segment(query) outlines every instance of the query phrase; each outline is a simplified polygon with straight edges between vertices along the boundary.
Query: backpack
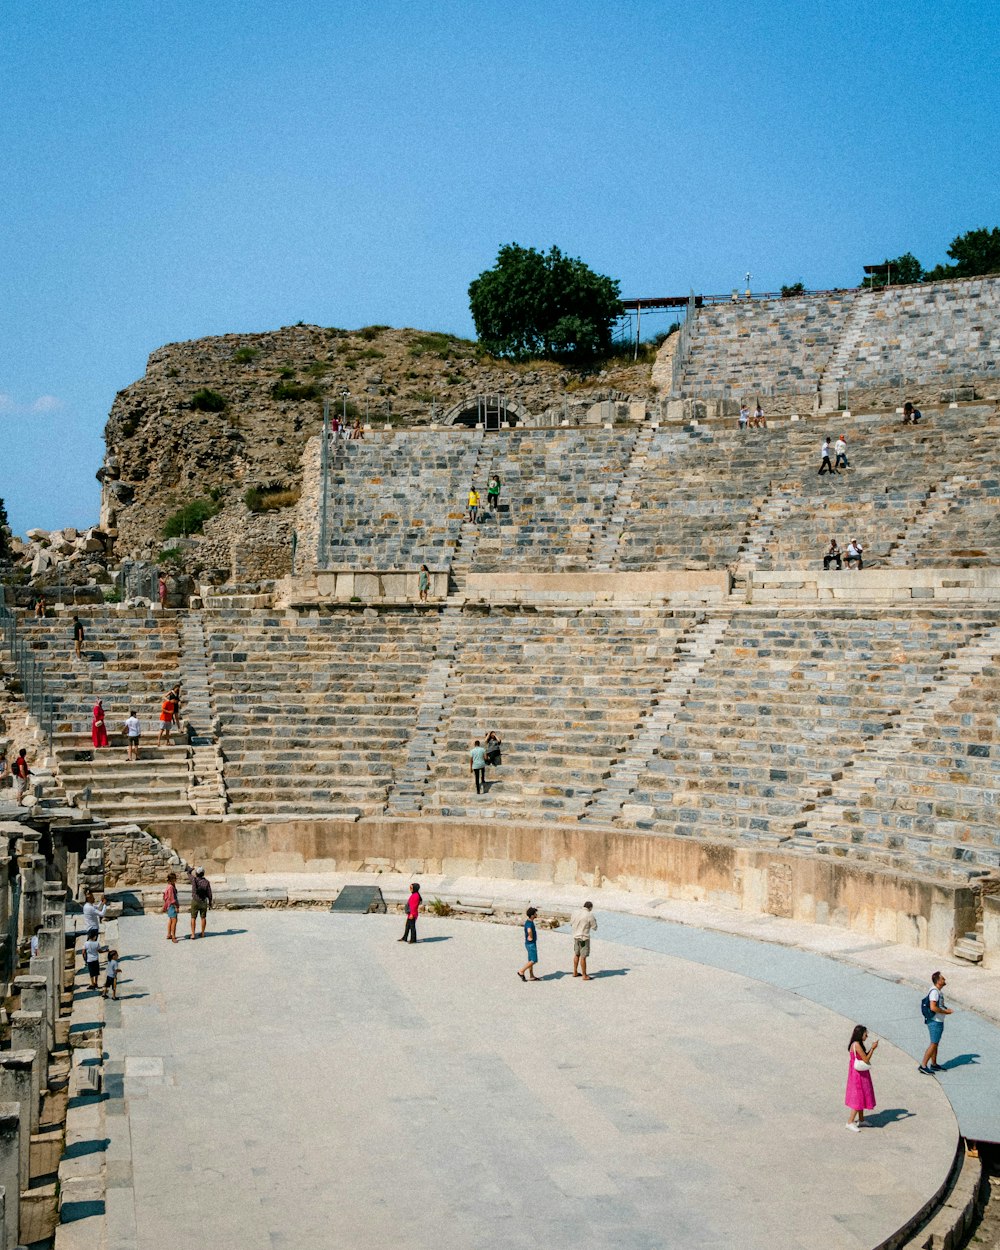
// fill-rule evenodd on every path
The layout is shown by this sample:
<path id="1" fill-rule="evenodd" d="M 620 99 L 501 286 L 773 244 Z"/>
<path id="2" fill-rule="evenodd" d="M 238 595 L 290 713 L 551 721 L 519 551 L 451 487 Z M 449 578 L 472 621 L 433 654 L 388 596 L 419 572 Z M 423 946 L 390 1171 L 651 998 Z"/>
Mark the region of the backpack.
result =
<path id="1" fill-rule="evenodd" d="M 930 991 L 921 1001 L 920 1006 L 924 1021 L 929 1023 L 933 1020 L 935 1014 L 931 1006 L 930 996 Z"/>
<path id="2" fill-rule="evenodd" d="M 197 898 L 202 901 L 208 901 L 209 893 L 207 880 L 203 877 L 196 877 L 194 880 L 194 893 Z"/>

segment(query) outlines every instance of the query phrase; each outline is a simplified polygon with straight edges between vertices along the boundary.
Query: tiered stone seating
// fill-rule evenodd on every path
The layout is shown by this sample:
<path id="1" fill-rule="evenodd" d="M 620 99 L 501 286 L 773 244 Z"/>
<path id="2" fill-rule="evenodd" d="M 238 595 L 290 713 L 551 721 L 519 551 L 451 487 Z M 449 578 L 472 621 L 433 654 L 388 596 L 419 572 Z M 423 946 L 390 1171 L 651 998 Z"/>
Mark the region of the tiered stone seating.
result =
<path id="1" fill-rule="evenodd" d="M 693 616 L 671 616 L 651 610 L 633 612 L 557 609 L 526 612 L 512 608 L 465 616 L 444 701 L 444 713 L 435 740 L 423 811 L 436 810 L 445 815 L 505 819 L 576 819 L 596 790 L 678 657 L 677 645 L 694 623 Z M 477 797 L 470 771 L 469 751 L 475 738 L 483 739 L 491 727 L 503 738 L 503 765 L 487 771 L 488 793 Z"/>
<path id="2" fill-rule="evenodd" d="M 71 614 L 40 620 L 25 615 L 18 623 L 19 636 L 27 641 L 32 654 L 44 671 L 47 687 L 54 698 L 56 732 L 89 732 L 92 708 L 98 696 L 103 699 L 109 733 L 118 729 L 134 707 L 148 732 L 158 719 L 163 694 L 179 679 L 179 641 L 176 621 L 172 616 L 139 618 L 108 611 L 80 616 L 86 633 L 82 659 L 76 659 L 72 637 Z"/>
<path id="3" fill-rule="evenodd" d="M 620 823 L 658 832 L 771 840 L 792 835 L 863 745 L 880 736 L 922 688 L 931 686 L 943 657 L 969 634 L 967 625 L 944 616 L 892 618 L 855 611 L 781 616 L 773 621 L 757 614 L 737 614 L 714 655 L 710 658 L 638 782 L 631 802 L 623 806 Z"/>
<path id="4" fill-rule="evenodd" d="M 772 390 L 814 392 L 846 326 L 856 293 L 852 290 L 819 295 L 807 295 L 784 299 L 743 301 L 701 308 L 692 324 L 689 349 L 679 389 L 682 395 L 740 394 L 767 393 Z"/>
<path id="5" fill-rule="evenodd" d="M 818 566 L 829 537 L 863 539 L 869 563 L 885 559 L 928 505 L 938 484 L 958 478 L 953 507 L 933 525 L 911 563 L 949 566 L 1000 561 L 1000 522 L 996 505 L 1000 491 L 1000 476 L 992 470 L 1000 455 L 1000 429 L 957 411 L 936 413 L 921 427 L 903 427 L 896 416 L 862 421 L 784 423 L 765 430 L 701 429 L 694 431 L 659 430 L 655 436 L 626 518 L 614 566 L 622 569 L 713 568 L 745 562 L 754 547 L 752 562 L 764 569 Z M 819 449 L 825 432 L 833 438 L 843 430 L 847 436 L 851 469 L 835 477 L 818 477 Z"/>
<path id="6" fill-rule="evenodd" d="M 489 475 L 498 472 L 502 482 L 501 507 L 496 517 L 486 511 L 473 543 L 466 532 L 457 571 L 507 571 L 521 567 L 536 572 L 580 571 L 590 566 L 593 541 L 607 522 L 637 437 L 637 430 L 570 429 L 512 430 L 486 436 L 477 484 L 484 501 Z"/>
<path id="7" fill-rule="evenodd" d="M 191 800 L 191 750 L 181 737 L 176 737 L 173 746 L 155 745 L 159 725 L 147 720 L 139 760 L 132 762 L 127 761 L 124 741 L 117 732 L 112 734 L 112 745 L 103 750 L 91 750 L 90 735 L 59 734 L 54 743 L 59 777 L 68 799 L 77 805 L 86 807 L 92 816 L 113 821 L 136 821 L 190 817 L 193 812 Z"/>
<path id="8" fill-rule="evenodd" d="M 854 385 L 881 385 L 895 379 L 917 382 L 989 376 L 1000 374 L 1000 280 L 997 276 L 893 288 L 880 292 L 849 364 L 849 375 Z"/>
<path id="9" fill-rule="evenodd" d="M 180 649 L 176 620 L 173 616 L 140 618 L 109 611 L 81 615 L 86 634 L 82 660 L 77 660 L 71 635 L 71 615 L 39 621 L 28 616 L 19 622 L 19 632 L 42 667 L 54 707 L 54 750 L 59 781 L 69 799 L 84 804 L 94 816 L 109 819 L 147 819 L 189 816 L 190 751 L 176 732 L 173 747 L 155 747 L 162 696 L 179 679 Z M 134 707 L 144 729 L 140 762 L 127 763 L 121 725 Z M 90 734 L 91 710 L 98 697 L 103 699 L 110 742 L 109 748 L 92 752 Z"/>
<path id="10" fill-rule="evenodd" d="M 983 631 L 944 665 L 945 699 L 935 698 L 936 689 L 909 711 L 895 731 L 858 757 L 803 831 L 821 848 L 927 875 L 968 875 L 969 870 L 994 870 L 1000 860 L 1000 835 L 996 820 L 1000 725 L 996 712 L 1000 699 L 1000 627 L 995 616 L 980 623 L 974 617 L 968 628 Z"/>
<path id="11" fill-rule="evenodd" d="M 213 697 L 219 720 L 230 811 L 239 814 L 357 814 L 381 811 L 396 767 L 415 724 L 421 683 L 433 652 L 438 622 L 435 614 L 385 610 L 378 612 L 343 609 L 326 615 L 297 620 L 229 609 L 203 615 Z"/>
<path id="12" fill-rule="evenodd" d="M 1000 373 L 1000 276 L 886 289 L 874 294 L 849 290 L 784 299 L 742 301 L 700 308 L 691 327 L 689 352 L 683 366 L 679 389 L 682 396 L 749 395 L 780 392 L 815 393 L 829 370 L 853 387 L 877 386 L 994 377 Z M 851 334 L 851 310 L 860 309 L 859 300 L 869 301 Z"/>
<path id="13" fill-rule="evenodd" d="M 772 449 L 770 443 L 729 440 L 725 434 L 660 430 L 653 438 L 639 483 L 635 486 L 613 567 L 627 570 L 654 569 L 704 569 L 725 567 L 737 559 L 743 534 L 754 508 L 755 497 L 766 493 L 772 469 Z"/>
<path id="14" fill-rule="evenodd" d="M 369 433 L 364 440 L 332 440 L 328 504 L 329 564 L 386 570 L 415 568 L 424 563 L 435 570 L 448 566 L 461 531 L 469 488 L 474 479 L 483 435 L 472 430 L 413 430 Z M 485 479 L 480 489 L 485 498 Z"/>

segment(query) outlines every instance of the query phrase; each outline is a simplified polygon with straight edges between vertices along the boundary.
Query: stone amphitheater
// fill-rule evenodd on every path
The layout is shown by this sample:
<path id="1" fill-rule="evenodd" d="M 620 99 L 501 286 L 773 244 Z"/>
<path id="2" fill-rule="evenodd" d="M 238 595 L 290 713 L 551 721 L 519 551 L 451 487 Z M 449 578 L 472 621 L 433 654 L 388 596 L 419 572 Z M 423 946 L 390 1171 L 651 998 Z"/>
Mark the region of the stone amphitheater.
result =
<path id="1" fill-rule="evenodd" d="M 998 831 L 1000 647 L 1000 277 L 876 291 L 696 305 L 653 373 L 663 386 L 602 401 L 566 420 L 548 401 L 544 426 L 522 407 L 516 425 L 368 428 L 362 441 L 327 435 L 312 410 L 298 474 L 299 501 L 255 547 L 233 526 L 226 584 L 204 585 L 182 603 L 57 607 L 57 621 L 4 609 L 10 725 L 21 715 L 36 760 L 32 806 L 10 816 L 24 863 L 43 846 L 50 878 L 107 889 L 127 910 L 156 909 L 167 870 L 203 863 L 226 906 L 329 902 L 344 883 L 377 885 L 391 907 L 415 874 L 446 911 L 515 915 L 530 899 L 556 921 L 585 896 L 617 917 L 619 950 L 706 965 L 788 990 L 802 983 L 771 965 L 785 947 L 813 952 L 816 1003 L 842 1017 L 856 1015 L 829 968 L 863 972 L 866 1011 L 902 1056 L 922 1053 L 921 1033 L 883 986 L 918 984 L 941 965 L 976 1023 L 977 1062 L 1000 1057 L 1000 835 Z M 787 1241 L 774 1228 L 753 1245 L 957 1246 L 981 1195 L 977 1160 L 957 1143 L 1000 1141 L 999 1084 L 982 1068 L 974 1085 L 964 1069 L 926 1117 L 944 1153 L 898 1210 L 876 1202 L 870 1218 L 808 1228 L 823 1198 Z M 124 1216 L 105 1165 L 101 1208 L 59 1224 L 56 1245 L 71 1248 L 105 1217 L 120 1246 L 151 1244 L 169 1225 L 144 1224 L 137 1178 Z M 670 1214 L 636 1199 L 601 1236 L 567 1222 L 551 1244 L 662 1246 L 654 1222 Z M 102 481 L 104 521 L 136 533 L 143 489 L 120 456 Z M 139 764 L 127 763 L 116 732 L 109 750 L 90 749 L 90 707 L 99 696 L 116 731 L 133 707 L 147 723 Z M 152 732 L 164 690 L 181 681 L 184 733 L 171 746 L 155 746 Z M 728 931 L 747 956 L 664 946 L 671 919 L 691 934 Z M 491 727 L 503 737 L 503 758 L 476 795 L 468 748 Z M 748 1216 L 734 1197 L 732 1229 L 705 1213 L 687 1232 L 691 1245 L 722 1244 Z M 829 538 L 864 542 L 865 569 L 822 571 Z M 469 523 L 464 498 L 496 473 L 504 483 L 499 506 Z M 823 435 L 846 437 L 850 470 L 817 476 Z M 85 1059 L 128 1087 L 128 1067 L 107 1043 Z M 734 415 L 747 400 L 765 405 L 768 428 L 739 431 Z M 71 1008 L 86 1051 L 98 1009 L 86 1001 Z M 134 1070 L 144 1099 L 167 1081 L 161 1066 Z M 491 1246 L 488 1219 L 444 1244 Z M 87 632 L 82 657 L 75 657 L 68 618 L 78 611 Z M 567 1167 L 552 1183 L 569 1198 L 584 1174 Z M 124 1047 L 129 1010 L 103 1021 Z M 919 426 L 901 423 L 904 397 L 922 407 Z M 416 593 L 421 564 L 432 572 L 428 601 Z M 543 1198 L 549 1230 L 568 1217 Z M 62 1177 L 64 1197 L 82 1177 L 71 1166 Z M 415 1243 L 436 1245 L 433 1220 Z M 222 1244 L 252 1244 L 221 1229 Z M 456 1214 L 443 1199 L 434 1219 Z"/>

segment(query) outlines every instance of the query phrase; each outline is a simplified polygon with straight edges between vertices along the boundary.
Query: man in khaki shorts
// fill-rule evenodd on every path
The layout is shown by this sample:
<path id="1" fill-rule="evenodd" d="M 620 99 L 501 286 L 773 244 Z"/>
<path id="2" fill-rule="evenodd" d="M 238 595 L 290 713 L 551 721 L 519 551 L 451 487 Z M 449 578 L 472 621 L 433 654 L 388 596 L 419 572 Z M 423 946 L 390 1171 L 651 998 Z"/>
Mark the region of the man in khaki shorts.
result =
<path id="1" fill-rule="evenodd" d="M 205 876 L 205 871 L 203 867 L 199 866 L 188 873 L 191 890 L 190 914 L 191 922 L 191 940 L 199 936 L 196 932 L 196 920 L 200 916 L 201 924 L 201 937 L 205 936 L 207 920 L 207 912 L 213 906 L 212 886 Z"/>
<path id="2" fill-rule="evenodd" d="M 593 903 L 587 900 L 570 918 L 574 944 L 573 967 L 573 977 L 581 976 L 585 980 L 590 980 L 587 970 L 587 962 L 590 952 L 590 933 L 597 930 L 597 922 L 593 914 Z"/>

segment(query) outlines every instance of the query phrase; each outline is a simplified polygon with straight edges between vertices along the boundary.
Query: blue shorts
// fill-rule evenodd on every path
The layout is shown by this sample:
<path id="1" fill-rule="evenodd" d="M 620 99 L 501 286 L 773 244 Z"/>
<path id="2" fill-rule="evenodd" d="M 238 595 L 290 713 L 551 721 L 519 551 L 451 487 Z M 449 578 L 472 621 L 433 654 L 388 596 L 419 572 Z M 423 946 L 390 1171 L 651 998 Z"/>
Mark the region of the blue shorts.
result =
<path id="1" fill-rule="evenodd" d="M 169 919 L 176 919 L 178 915 L 178 907 L 174 904 L 170 904 L 167 909 L 167 914 Z"/>
<path id="2" fill-rule="evenodd" d="M 527 942 L 525 943 L 528 961 L 534 963 L 538 962 L 537 947 L 537 943 L 531 942 Z"/>
<path id="3" fill-rule="evenodd" d="M 938 1044 L 943 1034 L 944 1025 L 943 1021 L 935 1018 L 927 1021 L 927 1025 L 931 1044 Z"/>

